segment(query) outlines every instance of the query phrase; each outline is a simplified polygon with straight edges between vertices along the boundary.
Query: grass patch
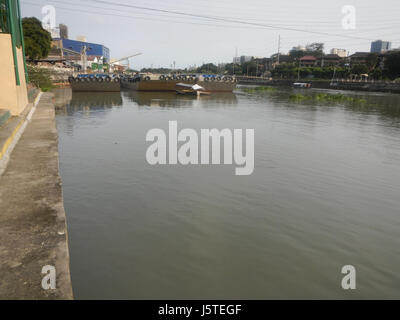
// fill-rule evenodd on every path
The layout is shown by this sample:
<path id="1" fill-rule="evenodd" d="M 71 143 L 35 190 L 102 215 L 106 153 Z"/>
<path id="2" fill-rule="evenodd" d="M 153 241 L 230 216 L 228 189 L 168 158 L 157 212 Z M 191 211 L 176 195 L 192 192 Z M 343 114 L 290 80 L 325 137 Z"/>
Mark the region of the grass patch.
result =
<path id="1" fill-rule="evenodd" d="M 243 92 L 244 91 L 248 93 L 268 92 L 273 92 L 277 91 L 277 89 L 273 87 L 267 86 L 257 86 L 259 87 L 249 88 L 243 88 Z"/>
<path id="2" fill-rule="evenodd" d="M 51 72 L 48 70 L 34 66 L 30 65 L 27 66 L 28 72 L 29 82 L 36 86 L 38 88 L 39 88 L 44 92 L 46 92 L 54 88 L 51 78 Z"/>
<path id="3" fill-rule="evenodd" d="M 354 103 L 358 103 L 362 104 L 368 102 L 364 99 L 355 97 L 348 96 L 341 94 L 316 93 L 314 94 L 305 95 L 301 94 L 292 94 L 289 96 L 289 100 L 294 101 L 302 101 L 307 100 L 319 102 L 341 102 Z"/>

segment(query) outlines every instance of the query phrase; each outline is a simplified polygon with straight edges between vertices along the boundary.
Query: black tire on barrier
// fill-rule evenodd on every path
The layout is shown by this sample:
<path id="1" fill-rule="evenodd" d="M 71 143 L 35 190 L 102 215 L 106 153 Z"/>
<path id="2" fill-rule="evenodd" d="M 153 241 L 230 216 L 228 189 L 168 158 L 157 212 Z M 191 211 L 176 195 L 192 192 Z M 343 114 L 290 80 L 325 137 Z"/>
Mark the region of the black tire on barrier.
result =
<path id="1" fill-rule="evenodd" d="M 211 81 L 215 81 L 217 79 L 215 77 L 211 77 Z"/>
<path id="2" fill-rule="evenodd" d="M 75 78 L 73 76 L 69 76 L 68 78 L 68 82 L 70 83 L 74 82 Z"/>
<path id="3" fill-rule="evenodd" d="M 168 76 L 167 75 L 166 80 L 171 80 L 171 78 L 172 77 Z"/>
<path id="4" fill-rule="evenodd" d="M 112 80 L 117 83 L 120 82 L 120 78 L 117 77 Z"/>
<path id="5" fill-rule="evenodd" d="M 205 76 L 204 81 L 208 82 L 210 80 L 208 79 L 210 78 L 206 77 Z"/>
<path id="6" fill-rule="evenodd" d="M 105 80 L 106 82 L 110 82 L 111 81 L 111 77 L 107 76 L 106 75 Z"/>
<path id="7" fill-rule="evenodd" d="M 165 76 L 163 75 L 162 74 L 159 78 L 159 80 L 165 80 Z"/>
<path id="8" fill-rule="evenodd" d="M 183 80 L 187 80 L 187 76 L 186 75 L 182 75 L 181 78 Z"/>
<path id="9" fill-rule="evenodd" d="M 147 75 L 144 79 L 144 80 L 149 81 L 150 79 L 149 75 L 148 77 Z"/>
<path id="10" fill-rule="evenodd" d="M 216 77 L 217 82 L 218 81 L 221 81 L 221 77 Z"/>

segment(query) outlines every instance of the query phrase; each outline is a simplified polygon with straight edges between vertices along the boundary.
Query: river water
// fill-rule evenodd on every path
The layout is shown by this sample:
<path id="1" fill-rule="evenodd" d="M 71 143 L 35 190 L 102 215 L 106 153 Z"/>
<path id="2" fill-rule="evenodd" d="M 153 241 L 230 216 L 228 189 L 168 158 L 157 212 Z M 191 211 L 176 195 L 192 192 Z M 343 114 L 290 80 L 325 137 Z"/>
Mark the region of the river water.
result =
<path id="1" fill-rule="evenodd" d="M 75 298 L 190 299 L 263 299 L 300 298 L 309 299 L 400 298 L 400 95 L 343 92 L 363 100 L 330 102 L 313 100 L 293 101 L 288 97 L 294 92 L 290 89 L 249 93 L 238 87 L 234 94 L 215 94 L 209 97 L 195 98 L 166 93 L 72 93 L 67 89 L 56 90 L 57 125 L 59 134 L 60 164 L 69 235 L 72 281 Z M 153 128 L 168 129 L 168 120 L 176 120 L 179 128 L 255 129 L 255 170 L 251 176 L 235 176 L 234 165 L 167 165 L 151 166 L 146 161 L 146 150 L 150 143 L 145 141 L 146 133 Z M 341 270 L 346 264 L 356 267 L 356 290 L 343 290 Z M 316 93 L 330 91 L 311 89 Z"/>

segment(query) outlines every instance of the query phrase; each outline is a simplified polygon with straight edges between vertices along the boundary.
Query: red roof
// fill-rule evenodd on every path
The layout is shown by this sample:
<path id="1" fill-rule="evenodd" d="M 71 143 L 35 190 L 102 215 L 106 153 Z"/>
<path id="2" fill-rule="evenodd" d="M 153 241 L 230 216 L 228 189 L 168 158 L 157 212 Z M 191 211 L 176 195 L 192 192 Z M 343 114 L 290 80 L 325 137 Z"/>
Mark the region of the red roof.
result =
<path id="1" fill-rule="evenodd" d="M 309 60 L 313 60 L 313 61 L 317 60 L 317 58 L 313 56 L 305 56 L 301 58 L 300 57 L 300 61 Z"/>

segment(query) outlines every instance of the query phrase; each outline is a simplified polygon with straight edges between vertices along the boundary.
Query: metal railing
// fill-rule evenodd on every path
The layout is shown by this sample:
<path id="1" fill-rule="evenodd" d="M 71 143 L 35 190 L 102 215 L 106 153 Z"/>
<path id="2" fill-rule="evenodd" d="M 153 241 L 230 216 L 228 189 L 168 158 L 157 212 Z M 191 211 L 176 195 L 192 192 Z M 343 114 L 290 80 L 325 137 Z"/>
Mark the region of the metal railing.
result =
<path id="1" fill-rule="evenodd" d="M 6 0 L 0 0 L 0 33 L 10 33 L 10 30 L 8 20 L 8 15 L 7 4 Z"/>
<path id="2" fill-rule="evenodd" d="M 27 73 L 25 58 L 25 52 L 22 25 L 20 5 L 19 0 L 0 0 L 0 33 L 7 33 L 11 35 L 12 50 L 14 63 L 16 85 L 20 85 L 19 69 L 17 55 L 17 48 L 22 49 L 24 62 L 23 65 L 25 72 L 26 81 L 28 80 Z"/>

